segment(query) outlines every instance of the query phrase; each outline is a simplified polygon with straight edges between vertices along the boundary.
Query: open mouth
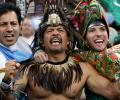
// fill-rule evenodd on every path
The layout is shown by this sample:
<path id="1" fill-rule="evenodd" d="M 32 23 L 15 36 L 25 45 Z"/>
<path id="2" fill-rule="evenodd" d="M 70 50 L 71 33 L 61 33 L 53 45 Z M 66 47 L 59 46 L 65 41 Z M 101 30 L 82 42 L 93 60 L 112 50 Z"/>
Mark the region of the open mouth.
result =
<path id="1" fill-rule="evenodd" d="M 14 34 L 5 34 L 4 37 L 14 37 Z"/>
<path id="2" fill-rule="evenodd" d="M 53 45 L 57 45 L 61 43 L 62 43 L 62 39 L 58 37 L 53 37 L 52 39 L 51 37 L 50 43 Z"/>
<path id="3" fill-rule="evenodd" d="M 10 33 L 5 33 L 4 36 L 5 39 L 6 37 L 6 40 L 11 41 L 14 39 L 15 35 Z"/>
<path id="4" fill-rule="evenodd" d="M 103 44 L 104 40 L 100 39 L 99 40 L 95 40 L 95 44 L 98 44 L 96 45 L 101 46 Z"/>

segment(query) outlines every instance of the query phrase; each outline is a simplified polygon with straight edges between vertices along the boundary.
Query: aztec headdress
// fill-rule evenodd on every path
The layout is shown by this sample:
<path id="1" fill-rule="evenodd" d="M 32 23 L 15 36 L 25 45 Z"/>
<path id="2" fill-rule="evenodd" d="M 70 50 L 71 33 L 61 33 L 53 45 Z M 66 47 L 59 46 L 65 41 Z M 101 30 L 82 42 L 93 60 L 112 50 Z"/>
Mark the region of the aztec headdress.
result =
<path id="1" fill-rule="evenodd" d="M 79 41 L 85 41 L 85 38 L 88 26 L 93 22 L 97 21 L 97 20 L 103 23 L 105 26 L 107 30 L 109 36 L 109 31 L 108 27 L 107 22 L 106 22 L 102 12 L 101 12 L 99 3 L 95 0 L 81 0 L 77 6 L 76 7 L 74 11 L 74 13 L 71 19 L 71 23 L 74 28 L 76 29 L 77 33 L 76 32 L 75 36 L 78 40 Z"/>
<path id="2" fill-rule="evenodd" d="M 59 0 L 49 0 L 45 1 L 47 2 L 47 7 L 45 12 L 43 18 L 42 22 L 39 27 L 39 34 L 41 41 L 41 45 L 43 41 L 43 36 L 45 31 L 48 26 L 55 26 L 60 25 L 64 26 L 67 32 L 69 37 L 70 37 L 71 44 L 69 49 L 75 48 L 74 47 L 73 43 L 74 45 L 74 40 L 72 32 L 70 32 L 69 21 L 68 21 L 66 16 L 65 15 L 64 11 L 62 11 L 62 10 L 59 6 L 57 2 Z"/>

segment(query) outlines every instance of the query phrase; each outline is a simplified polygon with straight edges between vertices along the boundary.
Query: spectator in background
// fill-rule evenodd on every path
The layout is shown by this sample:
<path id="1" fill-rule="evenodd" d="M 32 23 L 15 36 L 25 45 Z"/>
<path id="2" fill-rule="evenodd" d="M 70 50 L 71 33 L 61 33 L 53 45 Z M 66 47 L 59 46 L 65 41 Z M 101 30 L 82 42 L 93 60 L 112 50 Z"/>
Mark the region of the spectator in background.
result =
<path id="1" fill-rule="evenodd" d="M 32 20 L 30 16 L 25 16 L 21 24 L 21 32 L 22 38 L 27 44 L 28 42 L 28 45 L 32 48 L 34 44 L 35 32 L 35 30 L 33 26 L 32 25 Z"/>

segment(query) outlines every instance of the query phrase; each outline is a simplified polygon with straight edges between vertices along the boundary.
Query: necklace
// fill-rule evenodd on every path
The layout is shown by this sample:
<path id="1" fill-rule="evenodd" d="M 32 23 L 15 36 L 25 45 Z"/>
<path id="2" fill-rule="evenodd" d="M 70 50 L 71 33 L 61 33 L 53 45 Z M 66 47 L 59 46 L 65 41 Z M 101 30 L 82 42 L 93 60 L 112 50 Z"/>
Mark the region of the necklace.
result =
<path id="1" fill-rule="evenodd" d="M 79 64 L 75 63 L 74 59 L 71 57 L 67 57 L 61 62 L 54 62 L 48 61 L 47 63 L 43 64 L 31 64 L 30 66 L 30 70 L 28 74 L 30 80 L 32 81 L 34 78 L 34 83 L 41 87 L 41 86 L 46 89 L 52 91 L 54 93 L 59 94 L 65 92 L 67 88 L 68 89 L 71 86 L 73 82 L 77 82 L 81 80 L 82 72 L 81 68 L 80 68 Z M 73 74 L 76 77 L 74 78 L 73 79 Z M 76 72 L 75 73 L 75 74 L 72 73 Z"/>

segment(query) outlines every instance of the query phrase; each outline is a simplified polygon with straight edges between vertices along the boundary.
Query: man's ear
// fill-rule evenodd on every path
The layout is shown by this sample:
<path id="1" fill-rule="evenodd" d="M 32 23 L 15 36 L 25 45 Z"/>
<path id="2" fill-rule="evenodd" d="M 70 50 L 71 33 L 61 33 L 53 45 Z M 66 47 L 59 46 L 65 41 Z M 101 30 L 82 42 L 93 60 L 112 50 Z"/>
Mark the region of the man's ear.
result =
<path id="1" fill-rule="evenodd" d="M 72 45 L 72 41 L 69 40 L 67 43 L 67 44 L 68 49 L 71 49 L 73 44 Z"/>

